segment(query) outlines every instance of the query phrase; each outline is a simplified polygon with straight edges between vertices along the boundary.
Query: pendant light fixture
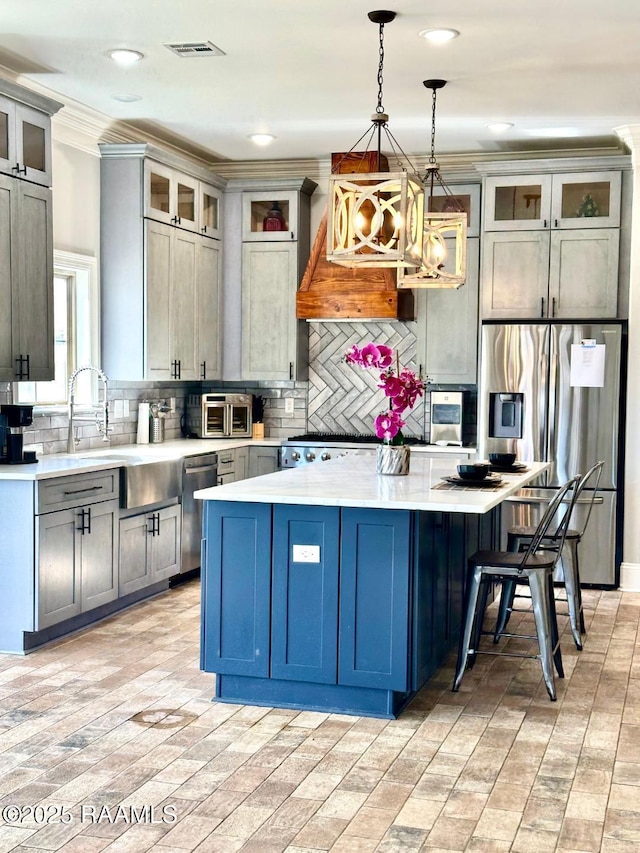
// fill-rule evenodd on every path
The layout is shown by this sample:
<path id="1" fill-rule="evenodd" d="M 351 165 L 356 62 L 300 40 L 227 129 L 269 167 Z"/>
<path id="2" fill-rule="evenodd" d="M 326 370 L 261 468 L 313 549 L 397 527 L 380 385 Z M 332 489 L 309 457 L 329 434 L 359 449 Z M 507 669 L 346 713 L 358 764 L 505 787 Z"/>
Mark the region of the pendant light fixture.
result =
<path id="1" fill-rule="evenodd" d="M 334 174 L 330 177 L 327 237 L 327 260 L 346 267 L 389 267 L 401 270 L 414 270 L 421 265 L 424 206 L 424 193 L 421 181 L 417 174 L 411 175 L 404 169 L 392 172 L 381 172 L 381 146 L 384 133 L 397 160 L 399 153 L 408 159 L 389 130 L 388 121 L 382 102 L 384 51 L 384 25 L 394 20 L 396 12 L 381 10 L 368 13 L 369 20 L 379 25 L 378 101 L 371 126 L 333 169 L 337 171 L 342 161 L 357 156 L 352 153 L 369 132 L 367 147 L 375 136 L 377 144 L 377 171 L 370 173 Z"/>
<path id="2" fill-rule="evenodd" d="M 437 91 L 446 85 L 446 81 L 439 79 L 424 80 L 424 86 L 432 91 L 431 149 L 428 166 L 424 181 L 427 196 L 424 223 L 422 254 L 422 261 L 419 269 L 403 274 L 399 273 L 398 288 L 458 288 L 464 284 L 466 279 L 466 248 L 467 214 L 462 205 L 443 181 L 435 157 L 435 127 Z M 439 195 L 447 197 L 440 212 L 434 211 L 434 187 L 439 187 Z"/>

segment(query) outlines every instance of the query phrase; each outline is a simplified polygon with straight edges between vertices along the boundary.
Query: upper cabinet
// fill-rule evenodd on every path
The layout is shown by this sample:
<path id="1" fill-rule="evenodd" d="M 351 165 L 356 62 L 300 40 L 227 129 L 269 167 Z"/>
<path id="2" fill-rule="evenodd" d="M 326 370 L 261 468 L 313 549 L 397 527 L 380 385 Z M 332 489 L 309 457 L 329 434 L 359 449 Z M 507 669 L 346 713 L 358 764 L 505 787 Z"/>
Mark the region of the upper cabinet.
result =
<path id="1" fill-rule="evenodd" d="M 225 338 L 225 379 L 291 381 L 308 379 L 308 332 L 305 321 L 296 320 L 296 293 L 308 259 L 310 246 L 310 197 L 317 185 L 305 177 L 261 180 L 230 181 L 225 192 Z"/>
<path id="2" fill-rule="evenodd" d="M 485 181 L 484 231 L 528 230 L 566 228 L 588 228 L 619 227 L 620 220 L 621 173 L 614 171 L 580 172 L 561 174 L 541 174 L 489 177 Z"/>
<path id="3" fill-rule="evenodd" d="M 243 193 L 242 230 L 242 241 L 255 242 L 297 241 L 299 237 L 298 233 L 299 219 L 299 193 L 295 191 L 278 190 L 274 188 L 270 191 L 252 191 Z"/>
<path id="4" fill-rule="evenodd" d="M 225 181 L 200 167 L 144 144 L 101 145 L 101 253 L 103 364 L 106 374 L 116 380 L 213 380 L 221 378 L 221 284 L 222 260 L 220 202 Z"/>
<path id="5" fill-rule="evenodd" d="M 622 174 L 618 158 L 610 158 L 611 165 L 602 168 L 602 158 L 593 158 L 601 167 L 590 170 L 562 170 L 563 164 L 575 166 L 576 161 L 528 161 L 521 163 L 523 174 L 501 174 L 508 164 L 484 164 L 482 171 L 498 165 L 501 175 L 487 174 L 484 183 L 481 290 L 482 317 L 501 319 L 524 318 L 609 318 L 617 316 Z"/>
<path id="6" fill-rule="evenodd" d="M 467 213 L 467 237 L 480 237 L 481 201 L 481 186 L 478 182 L 468 184 L 449 185 L 446 192 L 441 186 L 434 186 L 432 197 L 427 187 L 425 191 L 426 197 L 426 207 L 428 211 L 438 213 L 457 212 L 461 209 Z"/>
<path id="7" fill-rule="evenodd" d="M 0 80 L 0 303 L 0 381 L 44 381 L 54 379 L 53 285 L 53 249 L 50 117 L 63 105 L 6 81 Z"/>
<path id="8" fill-rule="evenodd" d="M 162 222 L 215 239 L 220 239 L 221 235 L 220 211 L 221 207 L 221 190 L 212 184 L 153 160 L 145 160 L 145 216 L 156 221 Z"/>
<path id="9" fill-rule="evenodd" d="M 50 187 L 52 183 L 51 152 L 51 117 L 62 105 L 28 92 L 27 96 L 29 103 L 25 103 L 6 93 L 13 93 L 23 98 L 19 91 L 21 87 L 11 85 L 4 81 L 0 81 L 0 172 L 35 183 Z"/>

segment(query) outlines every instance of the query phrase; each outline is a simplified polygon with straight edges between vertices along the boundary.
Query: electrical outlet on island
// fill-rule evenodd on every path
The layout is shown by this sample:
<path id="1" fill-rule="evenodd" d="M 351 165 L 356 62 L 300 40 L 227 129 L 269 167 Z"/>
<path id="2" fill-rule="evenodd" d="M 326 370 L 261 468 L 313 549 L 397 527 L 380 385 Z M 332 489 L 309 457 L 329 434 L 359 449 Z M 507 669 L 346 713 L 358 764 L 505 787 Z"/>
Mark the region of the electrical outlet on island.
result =
<path id="1" fill-rule="evenodd" d="M 285 414 L 290 415 L 294 415 L 294 398 L 288 396 L 285 400 Z"/>

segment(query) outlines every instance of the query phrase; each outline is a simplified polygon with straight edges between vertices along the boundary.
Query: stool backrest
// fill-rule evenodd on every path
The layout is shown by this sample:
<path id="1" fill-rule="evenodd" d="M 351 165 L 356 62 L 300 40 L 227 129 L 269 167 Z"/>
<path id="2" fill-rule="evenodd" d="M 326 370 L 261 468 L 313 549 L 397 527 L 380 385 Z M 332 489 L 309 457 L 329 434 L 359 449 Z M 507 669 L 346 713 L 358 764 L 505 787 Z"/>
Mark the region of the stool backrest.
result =
<path id="1" fill-rule="evenodd" d="M 581 528 L 578 532 L 581 539 L 584 536 L 590 517 L 597 493 L 604 465 L 604 461 L 597 461 L 580 479 L 576 491 L 574 506 L 576 505 L 583 490 L 588 487 L 590 491 L 588 502 L 588 508 Z"/>
<path id="2" fill-rule="evenodd" d="M 549 503 L 534 533 L 526 550 L 521 566 L 521 571 L 525 569 L 528 562 L 537 551 L 541 550 L 554 552 L 556 562 L 559 557 L 563 547 L 570 520 L 577 496 L 580 477 L 576 476 L 568 481 L 558 489 Z M 560 521 L 551 535 L 553 539 L 553 546 L 549 547 L 549 530 L 563 503 L 566 505 Z M 542 540 L 548 539 L 546 543 Z"/>

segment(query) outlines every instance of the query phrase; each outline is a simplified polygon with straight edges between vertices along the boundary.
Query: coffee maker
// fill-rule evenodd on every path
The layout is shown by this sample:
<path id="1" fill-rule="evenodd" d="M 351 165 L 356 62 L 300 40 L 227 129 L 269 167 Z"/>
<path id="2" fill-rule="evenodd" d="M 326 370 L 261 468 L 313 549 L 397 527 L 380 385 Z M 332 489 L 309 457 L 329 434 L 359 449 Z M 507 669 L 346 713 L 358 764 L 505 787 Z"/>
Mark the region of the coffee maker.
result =
<path id="1" fill-rule="evenodd" d="M 0 409 L 0 464 L 32 464 L 37 462 L 35 451 L 24 451 L 23 447 L 24 441 L 24 428 L 31 425 L 33 421 L 33 406 L 26 405 L 1 404 Z"/>

